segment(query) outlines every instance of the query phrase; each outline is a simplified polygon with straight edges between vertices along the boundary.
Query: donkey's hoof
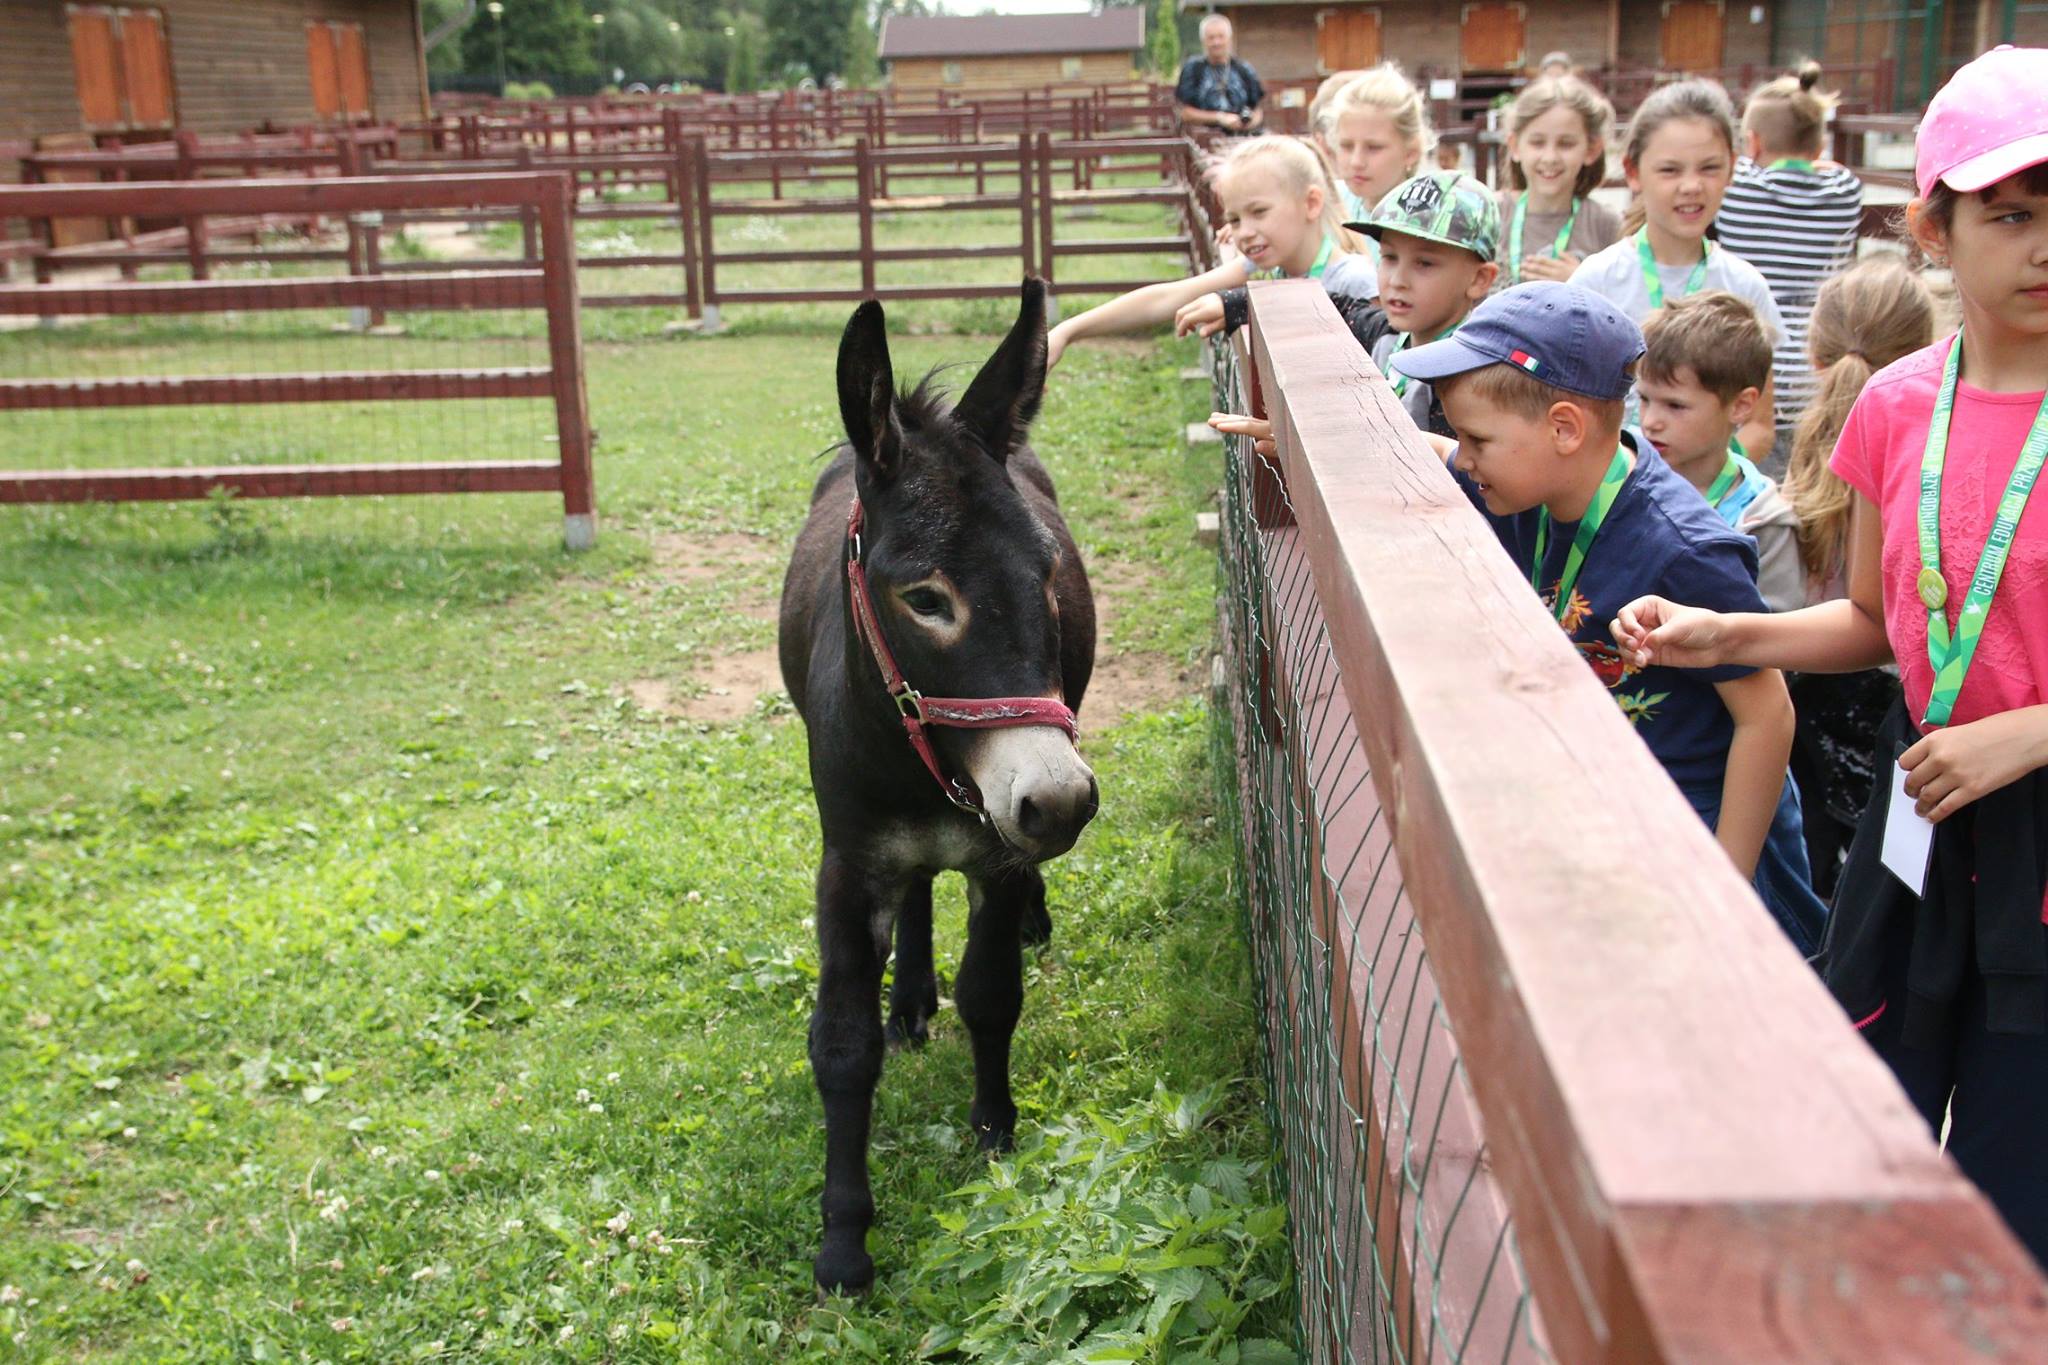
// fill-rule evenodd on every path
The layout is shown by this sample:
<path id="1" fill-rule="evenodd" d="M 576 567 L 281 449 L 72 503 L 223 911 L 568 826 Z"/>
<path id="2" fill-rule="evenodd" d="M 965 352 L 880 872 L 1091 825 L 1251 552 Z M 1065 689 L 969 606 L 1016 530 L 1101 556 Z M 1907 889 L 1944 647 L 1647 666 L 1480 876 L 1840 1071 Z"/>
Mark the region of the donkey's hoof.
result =
<path id="1" fill-rule="evenodd" d="M 892 1012 L 885 1029 L 885 1036 L 888 1047 L 892 1050 L 898 1050 L 906 1046 L 915 1049 L 922 1049 L 928 1041 L 928 1015 L 924 1013 L 900 1010 Z"/>
<path id="2" fill-rule="evenodd" d="M 978 1107 L 970 1113 L 970 1122 L 976 1135 L 978 1149 L 986 1154 L 1013 1151 L 1015 1144 L 1014 1136 L 1016 1119 L 1014 1106 L 1004 1115 L 983 1113 Z"/>
<path id="3" fill-rule="evenodd" d="M 1052 935 L 1052 922 L 1049 912 L 1042 903 L 1026 904 L 1021 914 L 1019 931 L 1021 943 L 1028 947 L 1037 947 L 1049 943 Z"/>
<path id="4" fill-rule="evenodd" d="M 823 1247 L 814 1261 L 814 1277 L 821 1302 L 834 1295 L 856 1298 L 863 1298 L 872 1290 L 874 1279 L 874 1264 L 871 1256 L 863 1249 L 837 1250 Z"/>

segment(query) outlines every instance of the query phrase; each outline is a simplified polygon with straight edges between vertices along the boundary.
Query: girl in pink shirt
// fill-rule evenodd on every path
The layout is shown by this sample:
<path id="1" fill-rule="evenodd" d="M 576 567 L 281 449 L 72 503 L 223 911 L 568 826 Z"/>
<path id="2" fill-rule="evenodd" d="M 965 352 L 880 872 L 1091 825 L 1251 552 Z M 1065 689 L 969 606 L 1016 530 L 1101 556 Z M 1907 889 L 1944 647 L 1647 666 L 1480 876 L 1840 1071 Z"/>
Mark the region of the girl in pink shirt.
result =
<path id="1" fill-rule="evenodd" d="M 1830 466 L 1856 493 L 1847 550 L 1849 598 L 1777 616 L 1720 615 L 1645 597 L 1623 609 L 1612 634 L 1641 664 L 1735 664 L 1836 673 L 1898 660 L 1904 695 L 1880 733 L 1880 757 L 1897 759 L 1906 797 L 1935 828 L 1931 861 L 1920 886 L 1908 886 L 1880 858 L 1893 795 L 1881 779 L 1856 833 L 1818 963 L 1831 989 L 1935 1130 L 1949 1117 L 1948 1148 L 2038 1258 L 2048 1262 L 2048 807 L 2048 495 L 2030 497 L 2048 451 L 2048 50 L 2000 48 L 1965 66 L 1929 105 L 1917 141 L 1918 196 L 1907 208 L 1912 239 L 1932 260 L 1951 267 L 1964 318 L 1959 334 L 1889 365 L 1871 379 L 1849 415 Z"/>

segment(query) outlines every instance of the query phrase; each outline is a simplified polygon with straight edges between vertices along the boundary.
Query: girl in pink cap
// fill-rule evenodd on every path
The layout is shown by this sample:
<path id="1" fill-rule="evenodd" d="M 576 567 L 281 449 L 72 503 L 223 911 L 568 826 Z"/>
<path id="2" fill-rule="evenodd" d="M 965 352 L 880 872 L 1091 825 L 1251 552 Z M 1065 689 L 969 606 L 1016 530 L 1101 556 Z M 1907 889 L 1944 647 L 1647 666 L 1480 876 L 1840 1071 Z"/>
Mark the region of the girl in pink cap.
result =
<path id="1" fill-rule="evenodd" d="M 1908 206 L 1908 232 L 1923 252 L 1952 271 L 1963 319 L 1960 332 L 1878 371 L 1852 407 L 1830 465 L 1856 492 L 1847 553 L 1849 598 L 1775 616 L 1723 615 L 1646 597 L 1628 605 L 1614 624 L 1614 639 L 1640 662 L 1692 666 L 1737 663 L 1816 673 L 1854 671 L 1897 659 L 1905 693 L 1880 732 L 1881 757 L 1896 759 L 1897 781 L 1879 780 L 1856 833 L 1818 963 L 1831 990 L 1894 1072 L 1935 1133 L 1949 1117 L 1948 1148 L 2039 1260 L 2048 1261 L 2048 728 L 2048 497 L 2029 497 L 2048 450 L 2048 50 L 2002 47 L 1965 66 L 1928 106 L 1917 140 L 1918 197 Z M 1933 822 L 1925 863 L 1902 853 L 1925 828 Z"/>

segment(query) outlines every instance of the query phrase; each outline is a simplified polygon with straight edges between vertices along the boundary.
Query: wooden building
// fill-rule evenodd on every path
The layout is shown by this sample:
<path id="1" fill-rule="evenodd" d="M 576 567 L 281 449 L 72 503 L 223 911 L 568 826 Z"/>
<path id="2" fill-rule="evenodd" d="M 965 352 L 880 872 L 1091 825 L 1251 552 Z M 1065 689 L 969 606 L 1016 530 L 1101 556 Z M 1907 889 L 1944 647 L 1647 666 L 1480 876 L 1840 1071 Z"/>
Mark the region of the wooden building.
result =
<path id="1" fill-rule="evenodd" d="M 0 142 L 58 139 L 140 140 L 163 137 L 174 127 L 210 132 L 240 132 L 268 124 L 285 127 L 325 122 L 412 119 L 425 114 L 427 86 L 417 0 L 154 0 L 150 3 L 66 3 L 62 0 L 0 0 Z"/>
<path id="2" fill-rule="evenodd" d="M 917 17 L 893 14 L 883 20 L 878 53 L 888 66 L 890 85 L 899 90 L 1035 88 L 1048 85 L 1121 83 L 1133 79 L 1136 59 L 1145 46 L 1145 11 L 1133 5 L 1089 14 L 1003 15 Z"/>
<path id="3" fill-rule="evenodd" d="M 1956 66 L 2001 41 L 2048 45 L 2048 7 L 2037 0 L 1620 0 L 1476 0 L 1463 4 L 1433 0 L 1324 0 L 1178 0 L 1182 11 L 1221 12 L 1234 21 L 1238 53 L 1269 81 L 1303 81 L 1392 58 L 1411 73 L 1506 79 L 1528 72 L 1550 51 L 1565 51 L 1588 73 L 1721 72 L 1786 68 L 1811 55 L 1836 72 L 1856 74 L 1840 86 L 1880 108 L 1917 109 Z"/>

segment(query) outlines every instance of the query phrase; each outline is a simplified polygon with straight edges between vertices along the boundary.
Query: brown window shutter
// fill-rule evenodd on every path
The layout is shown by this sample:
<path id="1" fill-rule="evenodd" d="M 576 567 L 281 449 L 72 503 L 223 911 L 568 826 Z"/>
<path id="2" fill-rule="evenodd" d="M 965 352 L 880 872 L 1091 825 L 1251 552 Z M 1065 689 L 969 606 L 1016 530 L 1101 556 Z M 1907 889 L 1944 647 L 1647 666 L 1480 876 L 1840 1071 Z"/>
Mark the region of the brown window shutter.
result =
<path id="1" fill-rule="evenodd" d="M 162 14 L 157 10 L 125 8 L 117 11 L 129 126 L 143 128 L 169 128 L 175 124 L 175 99 L 172 73 Z"/>
<path id="2" fill-rule="evenodd" d="M 339 118 L 343 112 L 342 97 L 335 40 L 329 25 L 320 21 L 308 21 L 306 25 L 307 52 L 313 104 L 316 116 L 322 120 Z"/>
<path id="3" fill-rule="evenodd" d="M 77 94 L 84 124 L 88 130 L 117 129 L 125 123 L 120 50 L 113 12 L 104 6 L 67 6 Z"/>
<path id="4" fill-rule="evenodd" d="M 371 85 L 363 26 L 359 23 L 338 23 L 333 26 L 337 44 L 338 69 L 342 103 L 348 117 L 353 120 L 367 120 L 372 114 Z"/>

